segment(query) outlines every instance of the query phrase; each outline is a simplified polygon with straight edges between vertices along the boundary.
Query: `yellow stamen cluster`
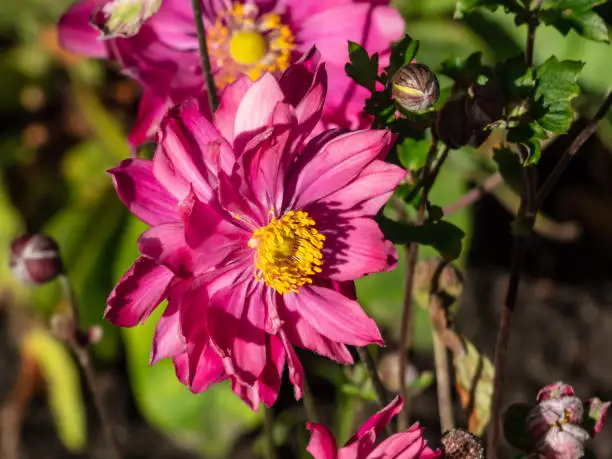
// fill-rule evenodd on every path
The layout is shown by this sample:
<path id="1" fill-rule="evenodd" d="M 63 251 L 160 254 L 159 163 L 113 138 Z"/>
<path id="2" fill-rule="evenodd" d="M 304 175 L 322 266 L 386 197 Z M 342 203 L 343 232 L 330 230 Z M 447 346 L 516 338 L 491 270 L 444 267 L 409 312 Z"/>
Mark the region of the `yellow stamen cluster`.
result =
<path id="1" fill-rule="evenodd" d="M 240 74 L 247 74 L 252 80 L 256 80 L 265 72 L 281 72 L 289 66 L 292 52 L 295 46 L 293 34 L 290 28 L 281 22 L 281 17 L 275 13 L 267 13 L 260 16 L 257 6 L 251 3 L 243 4 L 234 2 L 229 9 L 218 16 L 213 26 L 208 29 L 207 36 L 208 44 L 212 60 L 215 62 L 216 69 L 215 82 L 221 88 L 235 81 Z"/>
<path id="2" fill-rule="evenodd" d="M 322 260 L 322 252 L 325 236 L 317 231 L 314 220 L 305 211 L 288 211 L 281 219 L 274 218 L 267 226 L 255 230 L 248 244 L 251 247 L 256 249 L 255 260 L 256 271 L 255 276 L 258 281 L 262 281 L 281 294 L 298 291 L 299 287 L 307 283 L 312 283 L 312 277 L 316 274 L 321 272 Z"/>

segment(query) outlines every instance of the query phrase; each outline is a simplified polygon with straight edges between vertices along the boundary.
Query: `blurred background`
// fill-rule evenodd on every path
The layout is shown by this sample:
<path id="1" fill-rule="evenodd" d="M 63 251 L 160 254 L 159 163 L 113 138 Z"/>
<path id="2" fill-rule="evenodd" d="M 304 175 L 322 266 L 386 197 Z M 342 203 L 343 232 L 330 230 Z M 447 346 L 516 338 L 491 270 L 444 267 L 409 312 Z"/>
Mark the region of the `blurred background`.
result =
<path id="1" fill-rule="evenodd" d="M 77 294 L 84 325 L 102 325 L 104 338 L 93 347 L 99 383 L 128 458 L 247 458 L 260 456 L 266 451 L 262 437 L 262 413 L 252 413 L 223 383 L 196 397 L 177 381 L 170 361 L 148 366 L 150 343 L 159 312 L 143 326 L 127 330 L 114 328 L 101 319 L 109 291 L 137 256 L 135 241 L 145 226 L 127 213 L 104 172 L 129 155 L 125 135 L 133 120 L 140 89 L 119 75 L 115 66 L 64 53 L 57 45 L 55 24 L 70 0 L 0 1 L 0 442 L 5 450 L 19 438 L 22 458 L 104 458 L 106 453 L 100 428 L 78 368 L 67 349 L 48 332 L 49 317 L 64 306 L 58 283 L 28 289 L 13 281 L 8 268 L 9 240 L 26 231 L 43 231 L 56 239 Z M 606 120 L 569 168 L 545 206 L 531 245 L 514 329 L 505 402 L 532 402 L 539 387 L 560 379 L 573 385 L 581 398 L 612 399 L 612 295 L 609 279 L 612 272 L 612 128 Z M 449 218 L 466 232 L 463 254 L 457 263 L 465 278 L 455 324 L 485 356 L 492 357 L 498 316 L 505 291 L 512 242 L 510 223 L 519 200 L 511 185 L 501 185 L 477 204 L 453 213 Z M 394 3 L 406 19 L 408 34 L 422 42 L 418 60 L 437 70 L 444 60 L 481 51 L 489 64 L 521 53 L 526 31 L 502 12 L 476 11 L 454 22 L 454 0 L 400 0 Z M 375 407 L 373 392 L 360 365 L 344 369 L 304 351 L 300 355 L 323 422 L 333 428 L 341 444 Z M 541 62 L 551 55 L 587 62 L 579 80 L 585 93 L 574 102 L 581 115 L 588 117 L 596 111 L 612 81 L 612 48 L 542 26 L 537 35 L 534 60 Z M 397 389 L 397 343 L 404 293 L 404 248 L 400 248 L 401 261 L 395 272 L 368 277 L 357 284 L 360 302 L 382 327 L 388 346 L 380 351 L 381 372 L 390 390 Z M 439 435 L 429 317 L 426 307 L 415 307 L 410 372 L 412 419 L 421 421 L 433 436 Z M 494 136 L 477 151 L 467 148 L 452 153 L 432 193 L 432 202 L 444 208 L 495 172 L 490 159 L 496 140 Z M 309 457 L 303 450 L 308 438 L 304 406 L 294 401 L 291 388 L 285 384 L 275 411 L 275 437 L 281 457 Z M 549 141 L 539 168 L 543 178 L 571 139 L 571 135 Z M 600 458 L 612 457 L 612 429 L 609 424 L 592 446 Z M 597 12 L 612 22 L 612 6 L 602 5 Z M 460 425 L 468 425 L 457 399 L 456 414 Z M 419 253 L 423 260 L 436 256 L 426 248 Z M 442 88 L 450 87 L 450 80 L 441 79 Z"/>

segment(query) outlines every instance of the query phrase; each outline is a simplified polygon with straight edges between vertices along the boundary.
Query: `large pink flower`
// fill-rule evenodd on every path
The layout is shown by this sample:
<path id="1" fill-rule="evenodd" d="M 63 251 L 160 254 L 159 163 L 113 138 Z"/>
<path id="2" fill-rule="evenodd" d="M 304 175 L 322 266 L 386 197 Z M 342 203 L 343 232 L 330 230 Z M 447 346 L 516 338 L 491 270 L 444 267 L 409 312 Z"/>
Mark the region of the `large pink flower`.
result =
<path id="1" fill-rule="evenodd" d="M 323 121 L 327 124 L 353 128 L 364 127 L 362 109 L 368 91 L 357 86 L 345 75 L 344 64 L 348 59 L 347 40 L 363 43 L 369 52 L 386 52 L 390 42 L 401 38 L 405 25 L 397 11 L 379 0 L 358 1 L 354 0 L 255 0 L 251 1 L 203 0 L 204 19 L 216 84 L 221 89 L 244 73 L 255 80 L 265 71 L 279 74 L 313 45 L 317 46 L 328 66 L 330 87 L 330 96 L 327 101 Z M 187 0 L 164 0 L 160 10 L 143 25 L 138 34 L 130 38 L 119 38 L 100 41 L 98 31 L 89 25 L 89 17 L 99 4 L 109 0 L 80 0 L 60 20 L 60 42 L 67 49 L 95 57 L 116 59 L 122 66 L 124 71 L 142 84 L 144 91 L 137 121 L 130 135 L 131 144 L 139 144 L 152 137 L 168 107 L 200 92 L 203 84 L 191 3 Z"/>
<path id="2" fill-rule="evenodd" d="M 326 89 L 326 72 L 320 64 L 312 75 L 302 63 L 291 67 L 278 81 L 268 72 L 255 82 L 244 76 L 225 90 L 213 126 L 199 108 L 206 103 L 191 99 L 171 110 L 161 125 L 155 160 L 129 159 L 111 172 L 120 198 L 136 216 L 152 226 L 139 239 L 141 256 L 114 289 L 108 301 L 107 318 L 119 326 L 133 326 L 146 319 L 165 297 L 169 303 L 158 325 L 153 345 L 152 361 L 173 356 L 179 378 L 196 393 L 229 376 L 235 392 L 254 408 L 260 400 L 269 405 L 275 402 L 285 362 L 299 398 L 302 385 L 302 369 L 292 346 L 299 346 L 346 364 L 353 361 L 346 345 L 362 346 L 383 341 L 377 327 L 348 292 L 353 280 L 370 273 L 393 269 L 397 256 L 391 243 L 385 240 L 373 218 L 406 172 L 382 161 L 393 141 L 393 134 L 384 130 L 328 131 L 305 142 L 321 115 Z"/>
<path id="3" fill-rule="evenodd" d="M 422 433 L 423 429 L 419 427 L 418 423 L 413 425 L 407 430 L 393 435 L 376 445 L 376 439 L 383 431 L 392 418 L 400 412 L 403 406 L 403 399 L 398 396 L 387 406 L 370 418 L 366 422 L 354 436 L 339 451 L 333 434 L 327 428 L 320 424 L 308 422 L 307 426 L 311 433 L 310 441 L 306 449 L 316 459 L 432 459 L 444 457 L 441 452 L 432 450 L 427 444 Z"/>

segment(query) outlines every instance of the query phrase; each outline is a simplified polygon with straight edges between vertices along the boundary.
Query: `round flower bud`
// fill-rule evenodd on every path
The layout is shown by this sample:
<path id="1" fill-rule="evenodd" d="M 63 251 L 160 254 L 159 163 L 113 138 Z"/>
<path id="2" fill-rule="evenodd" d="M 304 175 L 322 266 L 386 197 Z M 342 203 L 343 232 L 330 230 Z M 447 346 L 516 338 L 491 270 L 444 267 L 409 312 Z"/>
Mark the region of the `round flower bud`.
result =
<path id="1" fill-rule="evenodd" d="M 403 67 L 395 73 L 391 80 L 392 94 L 395 99 L 397 104 L 408 111 L 420 111 L 430 108 L 438 100 L 440 93 L 439 83 L 436 76 L 427 66 L 417 63 L 412 63 Z"/>
<path id="2" fill-rule="evenodd" d="M 10 267 L 13 274 L 20 281 L 27 284 L 42 284 L 50 281 L 62 273 L 63 269 L 58 246 L 56 242 L 47 236 L 40 234 L 35 234 L 31 235 L 25 235 L 15 239 L 11 243 Z"/>
<path id="3" fill-rule="evenodd" d="M 466 112 L 474 129 L 481 130 L 491 123 L 500 119 L 503 113 L 503 95 L 499 86 L 492 82 L 482 85 L 474 85 L 469 88 L 466 100 Z"/>
<path id="4" fill-rule="evenodd" d="M 484 448 L 480 439 L 474 435 L 462 429 L 457 428 L 449 431 L 444 434 L 441 439 L 445 456 L 447 459 L 485 459 Z"/>
<path id="5" fill-rule="evenodd" d="M 449 100 L 444 105 L 437 113 L 435 128 L 437 137 L 450 148 L 456 149 L 468 144 L 472 135 L 472 130 L 465 109 L 465 97 Z"/>

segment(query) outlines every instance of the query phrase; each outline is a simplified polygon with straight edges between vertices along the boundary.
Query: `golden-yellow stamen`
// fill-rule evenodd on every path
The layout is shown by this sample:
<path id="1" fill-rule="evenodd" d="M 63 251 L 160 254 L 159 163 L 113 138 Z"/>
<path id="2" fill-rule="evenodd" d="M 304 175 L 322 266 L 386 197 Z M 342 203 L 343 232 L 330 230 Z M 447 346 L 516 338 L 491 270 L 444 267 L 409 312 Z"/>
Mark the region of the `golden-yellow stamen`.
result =
<path id="1" fill-rule="evenodd" d="M 255 260 L 256 271 L 255 276 L 258 281 L 262 281 L 281 294 L 298 291 L 299 287 L 307 283 L 311 283 L 314 275 L 321 272 L 323 261 L 322 251 L 325 239 L 324 235 L 317 231 L 315 222 L 305 211 L 289 211 L 280 219 L 274 218 L 267 226 L 255 230 L 248 244 L 251 247 L 256 249 Z"/>
<path id="2" fill-rule="evenodd" d="M 295 46 L 293 33 L 287 25 L 283 24 L 281 16 L 275 13 L 271 12 L 260 15 L 257 6 L 251 3 L 244 4 L 234 3 L 229 9 L 219 14 L 214 23 L 207 31 L 208 44 L 211 57 L 215 64 L 215 81 L 219 89 L 235 81 L 240 74 L 246 74 L 253 80 L 257 79 L 265 72 L 279 73 L 283 71 L 289 66 L 291 59 L 291 54 Z"/>

